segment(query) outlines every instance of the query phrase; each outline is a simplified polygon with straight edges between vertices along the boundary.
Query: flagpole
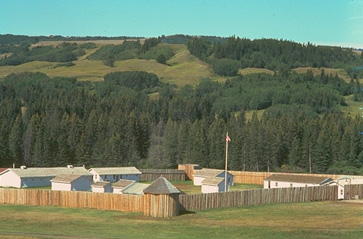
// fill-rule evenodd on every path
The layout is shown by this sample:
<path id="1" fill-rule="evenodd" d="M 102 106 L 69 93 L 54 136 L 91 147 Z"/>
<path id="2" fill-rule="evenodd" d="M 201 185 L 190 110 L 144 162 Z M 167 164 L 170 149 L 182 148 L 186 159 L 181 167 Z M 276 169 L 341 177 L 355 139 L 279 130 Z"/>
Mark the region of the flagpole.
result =
<path id="1" fill-rule="evenodd" d="M 227 192 L 227 169 L 228 153 L 228 142 L 229 140 L 228 133 L 227 131 L 226 138 L 226 146 L 225 161 L 225 175 L 224 180 L 225 180 L 224 184 L 225 188 L 224 186 L 224 191 Z"/>

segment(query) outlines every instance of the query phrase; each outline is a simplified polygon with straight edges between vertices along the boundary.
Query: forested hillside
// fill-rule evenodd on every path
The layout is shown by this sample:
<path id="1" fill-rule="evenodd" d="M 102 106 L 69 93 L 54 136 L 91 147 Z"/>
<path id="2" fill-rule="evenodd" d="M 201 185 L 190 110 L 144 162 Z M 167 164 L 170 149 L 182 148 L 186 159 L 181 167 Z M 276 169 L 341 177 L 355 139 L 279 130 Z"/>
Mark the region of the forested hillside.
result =
<path id="1" fill-rule="evenodd" d="M 43 40 L 54 40 L 60 36 L 47 38 L 5 35 L 0 37 L 0 66 L 7 76 L 0 80 L 0 167 L 8 167 L 13 163 L 31 166 L 63 166 L 67 164 L 85 164 L 89 167 L 96 166 L 136 166 L 142 168 L 176 168 L 178 163 L 197 163 L 204 167 L 224 168 L 225 135 L 228 130 L 231 141 L 229 148 L 229 169 L 236 170 L 309 172 L 311 163 L 313 173 L 363 174 L 363 121 L 359 114 L 352 114 L 348 117 L 342 110 L 347 104 L 346 97 L 358 103 L 363 101 L 363 93 L 361 84 L 363 57 L 349 49 L 303 45 L 287 41 L 210 37 L 195 38 L 183 35 L 165 36 L 143 40 L 124 41 L 119 45 L 66 42 L 55 45 L 30 45 Z M 295 67 L 323 67 L 342 68 L 349 76 L 344 80 L 337 74 L 328 73 L 322 68 L 304 71 L 301 75 L 291 69 Z M 259 74 L 237 75 L 238 70 L 247 67 L 271 69 L 271 74 Z M 88 78 L 96 74 L 102 81 L 85 81 L 71 76 L 84 73 Z M 209 64 L 217 75 L 210 70 L 202 78 L 200 72 L 210 69 Z M 185 45 L 170 45 L 186 43 L 190 52 L 198 57 L 191 56 Z M 29 70 L 25 72 L 17 70 L 26 65 Z M 218 77 L 219 81 L 212 80 L 209 76 Z"/>
<path id="2" fill-rule="evenodd" d="M 229 155 L 230 169 L 239 170 L 276 170 L 309 171 L 308 161 L 312 160 L 313 172 L 346 173 L 357 173 L 362 169 L 363 153 L 363 138 L 361 134 L 363 123 L 360 117 L 353 118 L 345 116 L 339 112 L 339 105 L 345 105 L 342 95 L 354 92 L 355 84 L 349 84 L 334 76 L 321 75 L 314 77 L 309 73 L 302 75 L 292 74 L 287 77 L 261 74 L 233 78 L 222 84 L 207 79 L 194 88 L 187 86 L 177 91 L 170 85 L 160 82 L 156 75 L 143 72 L 124 72 L 106 75 L 104 82 L 79 82 L 73 78 L 51 78 L 41 73 L 26 73 L 10 75 L 0 82 L 0 128 L 0 161 L 3 166 L 10 166 L 14 161 L 17 165 L 24 164 L 31 166 L 59 166 L 67 164 L 85 164 L 89 166 L 122 166 L 130 165 L 159 168 L 168 167 L 174 168 L 179 163 L 198 163 L 204 167 L 223 168 L 224 156 L 224 135 L 228 131 L 232 140 Z M 266 109 L 262 119 L 254 115 L 249 122 L 244 118 L 247 109 Z M 147 93 L 159 91 L 159 97 L 150 99 Z"/>

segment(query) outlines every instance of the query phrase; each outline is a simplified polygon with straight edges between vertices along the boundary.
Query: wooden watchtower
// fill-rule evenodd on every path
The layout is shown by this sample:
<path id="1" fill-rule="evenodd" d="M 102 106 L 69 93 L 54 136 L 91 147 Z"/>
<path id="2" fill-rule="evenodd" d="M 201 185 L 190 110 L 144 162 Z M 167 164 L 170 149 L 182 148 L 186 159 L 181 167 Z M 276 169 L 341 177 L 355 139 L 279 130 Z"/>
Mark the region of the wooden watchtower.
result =
<path id="1" fill-rule="evenodd" d="M 154 217 L 170 217 L 179 215 L 179 195 L 181 192 L 166 179 L 161 176 L 154 181 L 151 185 L 144 190 L 144 215 Z"/>

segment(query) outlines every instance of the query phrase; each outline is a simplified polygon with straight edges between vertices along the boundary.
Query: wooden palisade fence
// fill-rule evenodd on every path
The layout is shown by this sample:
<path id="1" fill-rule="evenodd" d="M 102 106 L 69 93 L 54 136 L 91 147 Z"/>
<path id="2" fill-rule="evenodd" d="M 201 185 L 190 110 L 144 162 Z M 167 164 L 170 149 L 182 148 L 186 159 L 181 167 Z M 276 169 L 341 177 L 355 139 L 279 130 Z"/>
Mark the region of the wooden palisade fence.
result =
<path id="1" fill-rule="evenodd" d="M 75 192 L 29 189 L 20 189 L 0 188 L 0 204 L 34 205 L 41 206 L 56 206 L 78 208 L 94 208 L 104 210 L 113 210 L 129 212 L 142 212 L 146 215 L 162 217 L 180 214 L 177 212 L 202 210 L 214 208 L 237 207 L 260 205 L 264 204 L 283 203 L 318 201 L 336 201 L 338 193 L 338 186 L 323 186 L 321 187 L 279 188 L 269 189 L 260 189 L 241 191 L 235 191 L 223 193 L 218 193 L 187 195 L 177 195 L 166 199 L 162 197 L 155 198 L 155 195 L 143 196 L 106 193 L 79 192 Z M 345 187 L 346 199 L 350 199 L 356 195 L 363 197 L 363 185 L 349 185 Z"/>
<path id="2" fill-rule="evenodd" d="M 181 209 L 187 211 L 202 210 L 214 208 L 235 207 L 251 206 L 256 205 L 278 203 L 306 202 L 311 201 L 321 201 L 328 200 L 333 201 L 337 200 L 338 186 L 328 186 L 326 187 L 311 187 L 289 188 L 260 189 L 244 191 L 235 191 L 223 193 L 198 194 L 194 195 L 180 195 L 179 200 Z"/>
<path id="3" fill-rule="evenodd" d="M 186 179 L 186 174 L 184 170 L 170 169 L 139 169 L 142 173 L 141 178 L 140 176 L 140 181 L 153 181 L 160 177 L 161 175 L 170 181 L 185 181 Z"/>
<path id="4" fill-rule="evenodd" d="M 361 184 L 355 184 L 357 185 L 351 184 L 353 185 L 345 185 L 344 188 L 344 198 L 345 200 L 349 200 L 355 198 L 355 196 L 358 196 L 360 199 L 363 198 L 363 185 Z"/>
<path id="5" fill-rule="evenodd" d="M 18 189 L 0 188 L 0 204 L 34 205 L 37 206 L 56 206 L 76 208 L 92 208 L 104 210 L 113 210 L 129 212 L 142 212 L 144 207 L 143 202 L 143 196 L 115 194 L 107 193 L 97 193 L 87 192 L 42 190 L 30 189 Z"/>

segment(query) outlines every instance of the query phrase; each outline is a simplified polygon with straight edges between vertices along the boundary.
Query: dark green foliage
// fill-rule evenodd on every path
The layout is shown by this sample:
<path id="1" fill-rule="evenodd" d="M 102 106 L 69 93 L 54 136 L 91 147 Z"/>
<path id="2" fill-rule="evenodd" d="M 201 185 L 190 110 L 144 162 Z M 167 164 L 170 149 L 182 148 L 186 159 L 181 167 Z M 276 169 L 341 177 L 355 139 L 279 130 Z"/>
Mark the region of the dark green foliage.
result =
<path id="1" fill-rule="evenodd" d="M 158 63 L 165 64 L 167 59 L 166 58 L 163 54 L 160 54 L 156 59 Z"/>
<path id="2" fill-rule="evenodd" d="M 343 104 L 342 95 L 354 91 L 354 85 L 348 84 L 335 76 L 326 75 L 324 72 L 315 78 L 310 72 L 301 75 L 291 74 L 284 76 L 277 74 L 273 76 L 262 74 L 231 78 L 223 84 L 209 80 L 205 80 L 195 87 L 187 86 L 177 91 L 171 85 L 161 84 L 155 75 L 144 72 L 116 72 L 105 76 L 104 82 L 79 82 L 73 78 L 51 78 L 41 73 L 11 74 L 0 82 L 0 166 L 9 167 L 14 162 L 31 166 L 63 166 L 67 164 L 85 164 L 89 167 L 96 166 L 126 166 L 131 165 L 139 167 L 162 168 L 167 167 L 174 168 L 180 163 L 197 163 L 204 167 L 224 168 L 225 136 L 227 130 L 232 141 L 229 145 L 229 169 L 236 170 L 309 172 L 310 168 L 314 173 L 342 173 L 357 174 L 362 172 L 363 154 L 363 123 L 361 117 L 351 118 L 339 113 L 339 104 Z M 261 118 L 254 114 L 250 120 L 245 119 L 245 109 L 266 109 Z M 157 98 L 149 99 L 146 93 L 157 89 L 159 93 Z"/>
<path id="3" fill-rule="evenodd" d="M 317 67 L 346 68 L 349 75 L 353 75 L 359 71 L 353 71 L 354 66 L 363 64 L 362 60 L 350 49 L 343 49 L 339 47 L 329 47 L 315 46 L 309 43 L 305 45 L 289 41 L 269 39 L 260 39 L 256 40 L 244 39 L 231 37 L 223 41 L 210 41 L 205 38 L 195 38 L 187 43 L 190 53 L 209 63 L 216 59 L 229 59 L 239 61 L 241 68 L 251 67 L 262 68 L 284 72 L 289 69 L 299 67 Z"/>
<path id="4" fill-rule="evenodd" d="M 151 89 L 155 87 L 160 85 L 160 82 L 158 78 L 155 74 L 141 71 L 131 71 L 127 72 L 115 72 L 105 75 L 104 80 L 105 84 L 112 85 L 119 85 L 124 87 L 131 88 L 138 91 L 146 89 Z"/>
<path id="5" fill-rule="evenodd" d="M 141 47 L 140 52 L 143 53 L 147 52 L 148 51 L 152 48 L 158 45 L 159 44 L 159 40 L 156 38 L 149 38 L 147 39 L 146 39 L 144 43 Z"/>
<path id="6" fill-rule="evenodd" d="M 122 60 L 131 59 L 136 57 L 141 46 L 140 42 L 138 41 L 124 41 L 123 44 L 117 45 L 107 45 L 103 46 L 95 52 L 88 56 L 88 59 L 93 60 L 104 60 L 110 58 L 111 58 L 117 61 L 118 60 Z"/>
<path id="7" fill-rule="evenodd" d="M 0 61 L 0 65 L 17 65 L 33 61 L 37 61 L 60 62 L 70 62 L 77 59 L 77 57 L 85 54 L 84 50 L 78 49 L 77 44 L 73 43 L 74 44 L 68 43 L 62 43 L 56 47 L 48 46 L 41 46 L 35 47 L 30 50 L 26 49 L 13 54 L 5 59 Z"/>
<path id="8" fill-rule="evenodd" d="M 222 59 L 218 59 L 213 62 L 212 67 L 214 72 L 219 75 L 226 76 L 236 76 L 240 67 L 240 62 L 236 60 L 233 60 L 224 58 Z"/>

